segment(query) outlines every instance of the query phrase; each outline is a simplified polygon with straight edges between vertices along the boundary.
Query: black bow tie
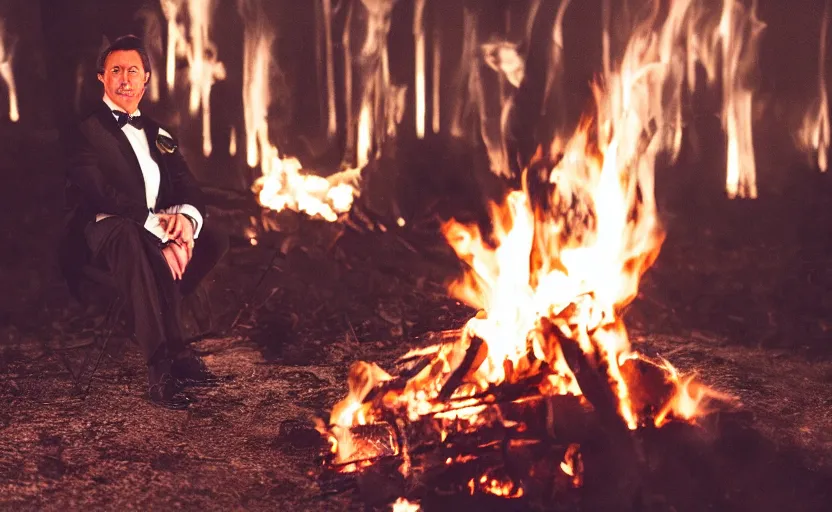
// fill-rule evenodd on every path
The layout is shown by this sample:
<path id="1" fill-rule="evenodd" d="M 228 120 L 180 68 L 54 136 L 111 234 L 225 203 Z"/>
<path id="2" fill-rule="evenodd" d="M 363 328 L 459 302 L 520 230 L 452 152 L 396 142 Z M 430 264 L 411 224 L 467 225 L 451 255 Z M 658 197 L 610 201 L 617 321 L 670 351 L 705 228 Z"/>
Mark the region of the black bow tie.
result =
<path id="1" fill-rule="evenodd" d="M 138 129 L 143 129 L 143 118 L 139 115 L 131 116 L 126 113 L 122 111 L 116 110 L 112 110 L 113 114 L 117 116 L 117 121 L 119 129 L 123 127 L 128 123 Z"/>

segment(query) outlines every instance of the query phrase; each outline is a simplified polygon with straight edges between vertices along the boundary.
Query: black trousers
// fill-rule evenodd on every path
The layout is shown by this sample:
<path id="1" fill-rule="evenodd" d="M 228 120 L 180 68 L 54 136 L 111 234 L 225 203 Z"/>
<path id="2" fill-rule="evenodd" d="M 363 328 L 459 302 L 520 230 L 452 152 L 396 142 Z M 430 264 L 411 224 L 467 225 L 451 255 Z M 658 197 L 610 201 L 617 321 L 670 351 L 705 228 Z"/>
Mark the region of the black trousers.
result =
<path id="1" fill-rule="evenodd" d="M 172 355 L 183 347 L 183 331 L 181 319 L 181 298 L 192 293 L 228 250 L 228 237 L 210 226 L 204 226 L 195 242 L 192 258 L 188 265 L 181 281 L 175 281 L 161 252 L 157 238 L 133 220 L 115 216 L 87 224 L 85 231 L 85 236 L 93 257 L 94 264 L 108 270 L 114 277 L 122 294 L 127 298 L 133 333 L 148 363 L 163 349 Z"/>

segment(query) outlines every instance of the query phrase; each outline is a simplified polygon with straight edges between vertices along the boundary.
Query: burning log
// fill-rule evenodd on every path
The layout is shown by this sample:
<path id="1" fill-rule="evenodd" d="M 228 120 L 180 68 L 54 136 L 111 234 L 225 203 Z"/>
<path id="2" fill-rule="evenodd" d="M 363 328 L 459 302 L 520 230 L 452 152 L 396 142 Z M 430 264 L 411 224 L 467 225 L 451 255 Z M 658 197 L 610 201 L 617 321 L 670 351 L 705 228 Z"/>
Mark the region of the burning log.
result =
<path id="1" fill-rule="evenodd" d="M 564 335 L 550 320 L 543 318 L 541 323 L 544 336 L 550 336 L 554 337 L 562 350 L 566 361 L 575 376 L 583 394 L 595 408 L 603 419 L 611 425 L 625 427 L 617 412 L 619 408 L 618 397 L 614 394 L 610 385 L 607 363 L 595 352 L 592 357 L 583 351 L 578 342 Z M 592 336 L 589 332 L 584 336 Z"/>
<path id="2" fill-rule="evenodd" d="M 480 337 L 474 337 L 470 339 L 470 343 L 461 364 L 453 371 L 438 395 L 438 399 L 443 402 L 449 400 L 453 394 L 468 376 L 480 366 L 487 356 L 487 346 Z"/>

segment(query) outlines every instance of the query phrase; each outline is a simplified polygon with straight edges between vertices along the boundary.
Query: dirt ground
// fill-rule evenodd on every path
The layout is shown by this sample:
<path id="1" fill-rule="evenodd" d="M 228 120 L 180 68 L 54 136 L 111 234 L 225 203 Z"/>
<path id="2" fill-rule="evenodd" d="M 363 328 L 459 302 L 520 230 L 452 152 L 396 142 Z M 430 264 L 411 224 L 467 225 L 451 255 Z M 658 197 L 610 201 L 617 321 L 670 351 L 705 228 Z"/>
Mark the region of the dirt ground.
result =
<path id="1" fill-rule="evenodd" d="M 212 370 L 231 379 L 220 387 L 194 393 L 198 401 L 187 413 L 156 409 L 145 400 L 145 370 L 134 347 L 120 337 L 114 340 L 85 400 L 78 395 L 61 356 L 63 348 L 89 340 L 94 323 L 102 318 L 71 302 L 57 282 L 41 310 L 12 314 L 0 352 L 0 449 L 0 508 L 17 510 L 108 509 L 248 509 L 311 510 L 386 509 L 370 505 L 361 484 L 335 491 L 319 486 L 321 440 L 311 423 L 345 393 L 346 368 L 358 358 L 386 364 L 413 346 L 429 342 L 439 332 L 460 327 L 472 311 L 448 298 L 442 282 L 458 268 L 448 250 L 427 234 L 410 231 L 366 233 L 291 216 L 298 229 L 264 237 L 256 248 L 239 239 L 218 271 L 210 292 L 218 324 L 225 327 L 237 317 L 242 303 L 251 302 L 234 331 L 196 343 Z M 665 510 L 725 509 L 738 510 L 822 510 L 832 497 L 832 362 L 828 345 L 813 337 L 830 317 L 801 318 L 803 340 L 789 347 L 784 340 L 789 328 L 773 329 L 793 311 L 771 286 L 746 277 L 767 271 L 781 288 L 797 278 L 795 266 L 828 275 L 828 255 L 803 251 L 804 262 L 782 261 L 762 248 L 752 234 L 745 245 L 719 250 L 719 228 L 679 227 L 668 241 L 656 268 L 649 274 L 641 296 L 628 313 L 635 343 L 648 352 L 662 354 L 684 371 L 697 371 L 702 380 L 739 398 L 736 414 L 706 422 L 695 444 L 647 438 L 641 441 L 667 458 L 680 458 L 672 472 L 684 484 L 644 483 L 652 498 L 641 505 L 618 504 L 622 509 Z M 769 294 L 744 295 L 750 303 L 732 306 L 733 297 L 748 287 L 760 287 Z M 570 505 L 552 503 L 552 509 L 586 509 L 591 496 Z M 478 504 L 482 509 L 524 509 L 529 504 Z M 251 299 L 250 292 L 270 262 L 274 265 Z M 63 351 L 75 363 L 85 348 Z M 795 285 L 810 294 L 818 281 Z M 705 490 L 693 500 L 690 482 Z M 767 327 L 754 327 L 759 317 L 771 319 Z M 758 330 L 774 334 L 760 340 Z"/>

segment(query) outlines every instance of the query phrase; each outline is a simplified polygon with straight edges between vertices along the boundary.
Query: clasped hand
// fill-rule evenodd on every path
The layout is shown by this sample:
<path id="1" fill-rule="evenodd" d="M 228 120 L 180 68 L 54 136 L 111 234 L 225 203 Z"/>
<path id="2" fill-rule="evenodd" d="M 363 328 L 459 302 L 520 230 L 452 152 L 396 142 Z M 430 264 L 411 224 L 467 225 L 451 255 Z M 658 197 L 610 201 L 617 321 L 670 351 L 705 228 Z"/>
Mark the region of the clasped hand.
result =
<path id="1" fill-rule="evenodd" d="M 166 231 L 169 242 L 162 248 L 162 253 L 171 271 L 172 275 L 175 280 L 181 280 L 187 266 L 191 258 L 194 244 L 194 227 L 190 220 L 181 214 L 158 214 L 159 219 L 162 226 Z"/>

